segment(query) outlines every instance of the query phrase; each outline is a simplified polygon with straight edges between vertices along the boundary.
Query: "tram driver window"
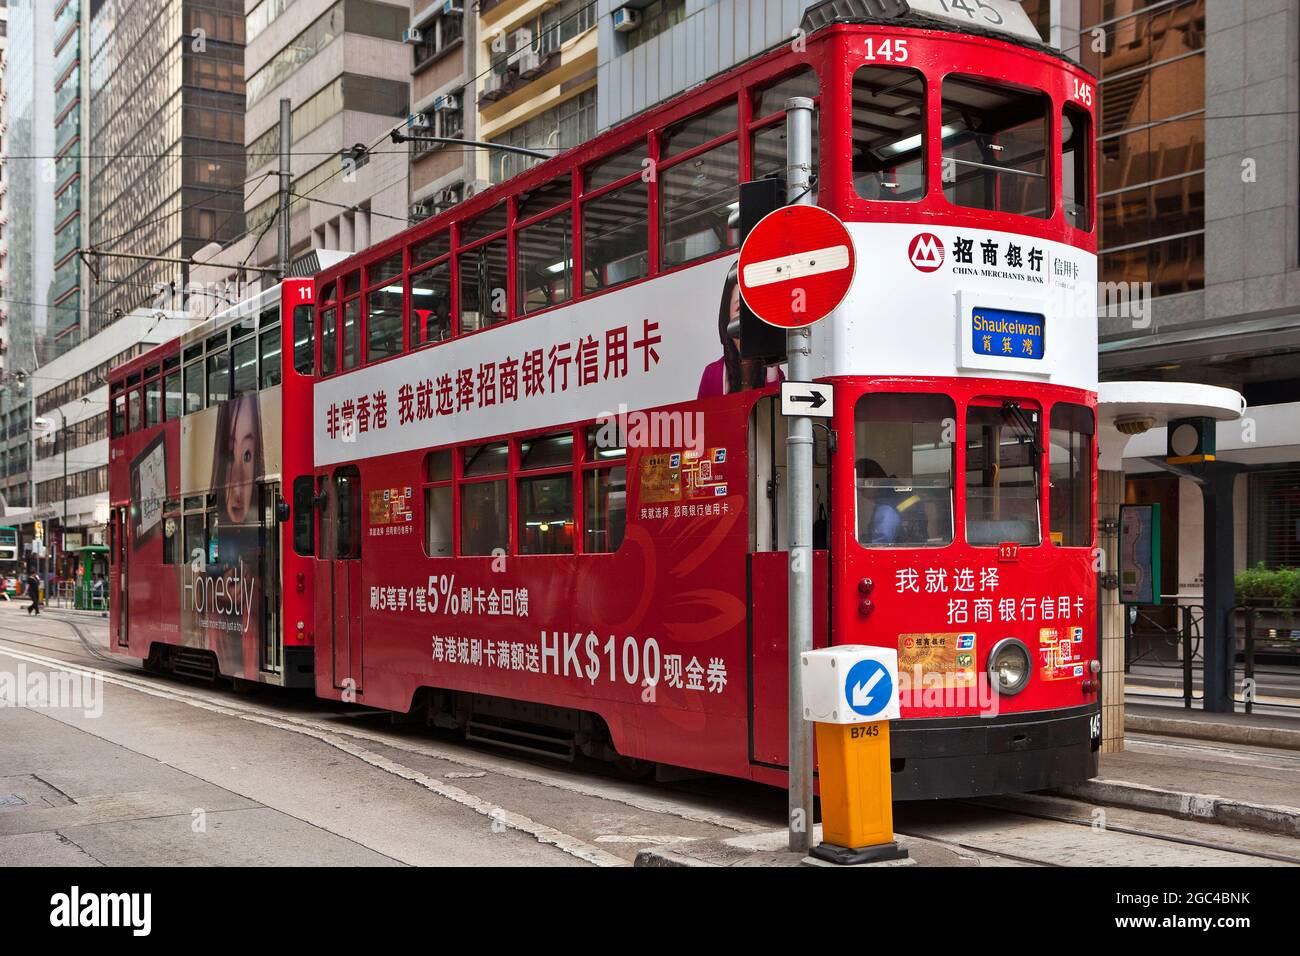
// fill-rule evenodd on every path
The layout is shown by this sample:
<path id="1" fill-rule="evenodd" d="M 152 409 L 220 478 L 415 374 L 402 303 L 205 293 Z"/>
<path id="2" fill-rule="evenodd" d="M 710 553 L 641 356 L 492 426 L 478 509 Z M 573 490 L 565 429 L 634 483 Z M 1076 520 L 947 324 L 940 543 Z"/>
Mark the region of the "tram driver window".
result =
<path id="1" fill-rule="evenodd" d="M 862 199 L 876 201 L 916 201 L 924 196 L 926 188 L 925 163 L 925 86 L 922 74 L 913 70 L 867 66 L 855 72 L 853 82 L 853 129 L 852 168 L 855 187 Z"/>
<path id="2" fill-rule="evenodd" d="M 1015 401 L 1007 400 L 995 404 L 971 406 L 966 413 L 966 536 L 969 545 L 994 546 L 1003 543 L 1040 544 L 1039 472 L 1042 454 L 1040 412 Z"/>
<path id="3" fill-rule="evenodd" d="M 961 206 L 1041 218 L 1049 218 L 1051 210 L 1048 183 L 1048 100 L 1040 92 L 949 76 L 943 83 L 942 125 L 944 195 L 950 203 Z"/>
<path id="4" fill-rule="evenodd" d="M 1061 403 L 1053 406 L 1050 415 L 1049 468 L 1049 532 L 1054 545 L 1068 547 L 1089 547 L 1092 542 L 1091 486 L 1092 480 L 1094 420 L 1092 411 L 1085 406 Z"/>
<path id="5" fill-rule="evenodd" d="M 953 496 L 955 405 L 948 396 L 932 394 L 877 393 L 863 396 L 856 405 L 854 461 L 858 542 L 867 547 L 924 547 L 950 544 L 953 539 Z"/>

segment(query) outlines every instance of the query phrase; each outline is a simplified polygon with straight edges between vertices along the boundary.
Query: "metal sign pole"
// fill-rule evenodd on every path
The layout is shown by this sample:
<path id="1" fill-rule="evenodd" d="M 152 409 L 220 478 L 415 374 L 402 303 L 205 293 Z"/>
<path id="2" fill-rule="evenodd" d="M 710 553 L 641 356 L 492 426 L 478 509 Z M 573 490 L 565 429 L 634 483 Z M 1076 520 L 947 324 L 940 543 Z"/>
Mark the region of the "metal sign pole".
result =
<path id="1" fill-rule="evenodd" d="M 813 726 L 802 718 L 802 654 L 812 649 L 813 419 L 803 415 L 789 418 L 786 443 L 788 484 L 787 494 L 788 528 L 788 605 L 789 701 L 788 706 L 789 850 L 807 854 L 813 843 Z M 811 192 L 812 132 L 812 99 L 797 97 L 786 100 L 787 166 L 787 203 L 792 204 L 812 204 Z M 787 332 L 788 379 L 797 382 L 811 381 L 811 331 L 807 327 Z"/>

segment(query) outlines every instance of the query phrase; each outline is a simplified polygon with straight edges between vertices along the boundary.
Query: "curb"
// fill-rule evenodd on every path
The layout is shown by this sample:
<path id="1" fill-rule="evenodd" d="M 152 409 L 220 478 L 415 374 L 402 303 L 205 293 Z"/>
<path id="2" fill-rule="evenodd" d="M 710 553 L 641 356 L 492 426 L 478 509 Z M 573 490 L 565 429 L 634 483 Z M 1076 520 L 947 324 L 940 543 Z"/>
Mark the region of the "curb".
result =
<path id="1" fill-rule="evenodd" d="M 1124 718 L 1125 731 L 1260 746 L 1267 746 L 1283 749 L 1300 750 L 1300 729 L 1293 729 L 1255 724 L 1240 724 L 1186 719 L 1127 713 Z"/>
<path id="2" fill-rule="evenodd" d="M 1097 778 L 1081 784 L 1058 788 L 1055 792 L 1097 803 L 1164 814 L 1177 817 L 1300 837 L 1300 808 L 1255 804 L 1214 795 L 1165 790 L 1131 782 Z"/>

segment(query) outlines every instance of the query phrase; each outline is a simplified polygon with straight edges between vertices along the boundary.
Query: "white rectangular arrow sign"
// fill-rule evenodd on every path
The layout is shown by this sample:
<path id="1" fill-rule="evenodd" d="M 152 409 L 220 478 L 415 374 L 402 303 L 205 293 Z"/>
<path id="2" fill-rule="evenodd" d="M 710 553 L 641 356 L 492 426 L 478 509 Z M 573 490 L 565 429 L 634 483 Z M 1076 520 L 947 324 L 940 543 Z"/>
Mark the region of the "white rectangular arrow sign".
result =
<path id="1" fill-rule="evenodd" d="M 833 386 L 829 384 L 785 381 L 781 383 L 781 411 L 785 417 L 796 417 L 800 416 L 830 418 L 834 415 Z"/>

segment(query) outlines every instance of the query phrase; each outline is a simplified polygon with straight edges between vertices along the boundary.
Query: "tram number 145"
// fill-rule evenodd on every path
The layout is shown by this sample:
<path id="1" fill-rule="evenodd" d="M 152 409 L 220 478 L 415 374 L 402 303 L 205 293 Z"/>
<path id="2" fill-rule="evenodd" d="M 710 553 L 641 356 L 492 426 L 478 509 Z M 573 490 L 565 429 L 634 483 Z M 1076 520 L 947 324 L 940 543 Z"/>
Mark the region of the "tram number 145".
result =
<path id="1" fill-rule="evenodd" d="M 866 60 L 873 61 L 882 60 L 893 63 L 903 63 L 909 60 L 908 40 L 903 39 L 884 38 L 879 40 L 869 36 L 866 41 L 865 54 Z"/>

